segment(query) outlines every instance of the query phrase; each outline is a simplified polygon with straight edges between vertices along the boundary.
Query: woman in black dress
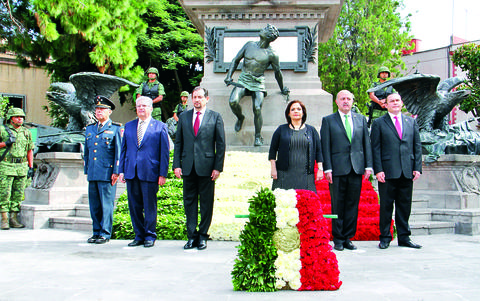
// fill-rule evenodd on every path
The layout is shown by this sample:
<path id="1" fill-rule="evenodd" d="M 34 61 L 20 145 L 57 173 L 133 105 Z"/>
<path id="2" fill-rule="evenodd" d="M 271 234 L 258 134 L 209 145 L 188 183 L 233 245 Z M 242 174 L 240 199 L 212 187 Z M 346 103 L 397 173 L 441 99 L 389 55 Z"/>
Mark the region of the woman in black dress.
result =
<path id="1" fill-rule="evenodd" d="M 287 123 L 279 126 L 273 134 L 270 146 L 269 155 L 269 159 L 271 163 L 271 176 L 273 180 L 272 190 L 277 188 L 286 189 L 301 189 L 310 190 L 316 193 L 315 181 L 323 178 L 323 173 L 320 169 L 315 180 L 314 172 L 315 165 L 322 162 L 322 154 L 319 134 L 315 128 L 305 123 L 307 115 L 306 109 L 303 103 L 298 100 L 294 100 L 287 104 L 285 112 Z"/>

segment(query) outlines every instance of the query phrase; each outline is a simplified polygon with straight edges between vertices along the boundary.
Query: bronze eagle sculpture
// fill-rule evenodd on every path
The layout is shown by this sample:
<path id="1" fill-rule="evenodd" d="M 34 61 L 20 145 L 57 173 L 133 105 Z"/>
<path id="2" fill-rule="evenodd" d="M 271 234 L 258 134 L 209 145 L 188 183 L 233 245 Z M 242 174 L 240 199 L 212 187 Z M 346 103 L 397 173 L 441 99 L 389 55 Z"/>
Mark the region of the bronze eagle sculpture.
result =
<path id="1" fill-rule="evenodd" d="M 463 90 L 451 91 L 466 80 L 460 77 L 453 77 L 440 82 L 440 77 L 436 75 L 422 74 L 413 74 L 411 75 L 392 79 L 367 91 L 367 93 L 391 86 L 399 93 L 406 108 L 410 113 L 417 116 L 416 118 L 420 131 L 445 130 L 447 116 L 455 106 L 469 96 L 471 92 L 468 90 Z"/>
<path id="2" fill-rule="evenodd" d="M 70 82 L 55 82 L 50 85 L 50 90 L 46 92 L 48 99 L 58 104 L 70 115 L 66 131 L 82 131 L 86 125 L 96 121 L 95 116 L 95 105 L 94 100 L 97 95 L 101 95 L 109 98 L 121 87 L 127 85 L 138 87 L 138 85 L 125 79 L 119 77 L 93 72 L 82 72 L 74 74 L 69 77 Z"/>

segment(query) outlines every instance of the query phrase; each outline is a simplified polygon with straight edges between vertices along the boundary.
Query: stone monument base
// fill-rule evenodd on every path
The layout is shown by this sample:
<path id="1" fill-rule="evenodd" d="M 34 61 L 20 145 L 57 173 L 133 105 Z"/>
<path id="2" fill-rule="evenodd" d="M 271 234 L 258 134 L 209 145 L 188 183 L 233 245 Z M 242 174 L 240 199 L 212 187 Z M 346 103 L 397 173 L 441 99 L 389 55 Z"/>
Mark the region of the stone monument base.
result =
<path id="1" fill-rule="evenodd" d="M 443 155 L 435 162 L 423 165 L 423 171 L 422 175 L 414 184 L 413 199 L 420 200 L 425 203 L 425 207 L 431 210 L 431 220 L 436 221 L 455 222 L 455 234 L 480 235 L 480 156 L 468 155 L 453 155 Z"/>
<path id="2" fill-rule="evenodd" d="M 84 174 L 83 159 L 81 153 L 61 152 L 50 152 L 36 154 L 35 161 L 37 165 L 37 170 L 32 182 L 32 186 L 26 188 L 25 193 L 25 199 L 22 204 L 20 218 L 27 228 L 37 229 L 38 228 L 49 228 L 49 219 L 52 217 L 62 217 L 74 215 L 76 204 L 82 203 L 84 198 L 88 195 L 88 183 Z"/>

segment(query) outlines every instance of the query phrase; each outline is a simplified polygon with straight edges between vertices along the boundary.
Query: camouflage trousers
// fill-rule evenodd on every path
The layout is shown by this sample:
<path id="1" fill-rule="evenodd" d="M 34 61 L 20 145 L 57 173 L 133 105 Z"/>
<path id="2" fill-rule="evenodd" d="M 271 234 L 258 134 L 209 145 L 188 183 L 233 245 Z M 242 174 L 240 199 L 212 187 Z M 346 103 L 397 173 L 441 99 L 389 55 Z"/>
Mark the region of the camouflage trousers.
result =
<path id="1" fill-rule="evenodd" d="M 0 175 L 0 212 L 19 212 L 21 203 L 24 199 L 24 192 L 27 181 L 27 176 L 20 176 Z"/>

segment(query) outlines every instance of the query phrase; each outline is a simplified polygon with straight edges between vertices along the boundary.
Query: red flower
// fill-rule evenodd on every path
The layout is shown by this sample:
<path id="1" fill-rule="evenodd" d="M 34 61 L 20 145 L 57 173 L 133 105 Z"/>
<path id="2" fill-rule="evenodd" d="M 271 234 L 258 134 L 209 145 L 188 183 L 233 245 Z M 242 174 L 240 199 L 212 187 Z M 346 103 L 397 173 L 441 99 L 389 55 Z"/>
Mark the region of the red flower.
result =
<path id="1" fill-rule="evenodd" d="M 304 190 L 297 190 L 297 208 L 299 212 L 299 220 L 297 227 L 300 233 L 300 252 L 302 267 L 300 271 L 302 285 L 299 290 L 336 290 L 340 287 L 342 283 L 339 279 L 338 261 L 329 244 L 330 238 L 330 234 L 328 226 L 328 222 L 323 216 L 323 206 L 318 195 L 310 191 Z"/>

